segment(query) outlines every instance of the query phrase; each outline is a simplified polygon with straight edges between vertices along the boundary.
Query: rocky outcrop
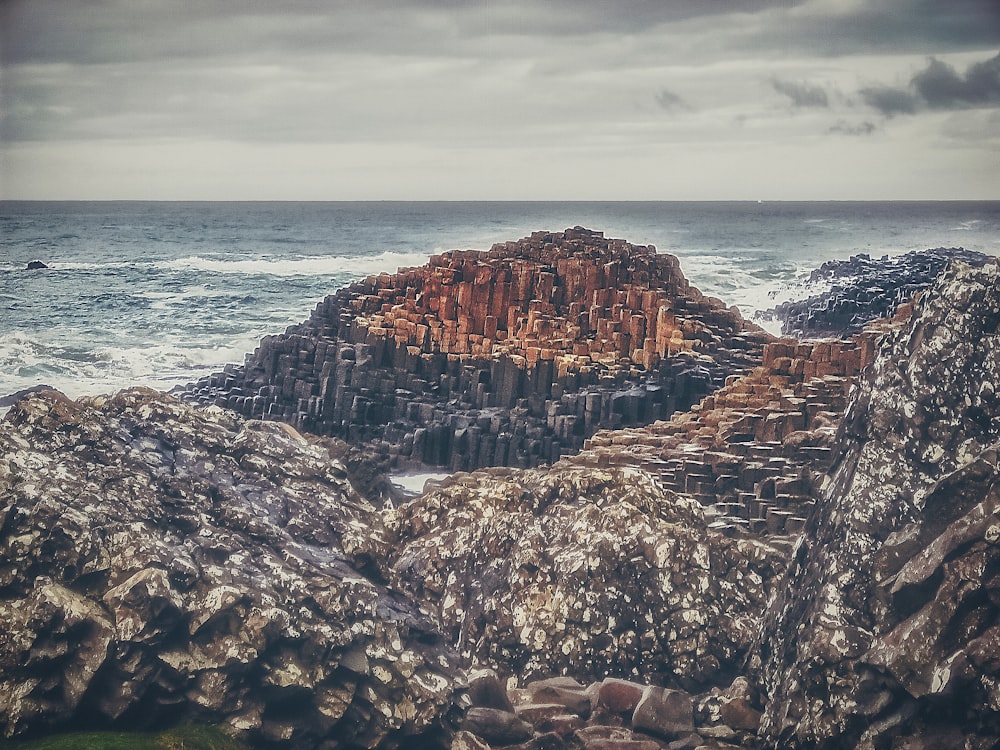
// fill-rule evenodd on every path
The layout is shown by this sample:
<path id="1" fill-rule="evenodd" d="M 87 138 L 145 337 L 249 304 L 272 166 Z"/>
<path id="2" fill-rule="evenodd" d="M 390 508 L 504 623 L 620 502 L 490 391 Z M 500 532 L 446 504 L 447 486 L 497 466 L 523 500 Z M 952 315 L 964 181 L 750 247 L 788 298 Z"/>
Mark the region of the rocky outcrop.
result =
<path id="1" fill-rule="evenodd" d="M 340 436 L 397 466 L 409 464 L 441 466 L 454 472 L 495 465 L 525 467 L 551 462 L 576 449 L 598 429 L 650 423 L 687 408 L 724 383 L 727 376 L 756 365 L 766 335 L 717 300 L 703 296 L 681 274 L 677 258 L 577 227 L 560 233 L 538 232 L 523 240 L 495 245 L 489 252 L 455 251 L 432 257 L 426 266 L 368 278 L 323 300 L 306 323 L 289 328 L 284 335 L 265 338 L 243 366 L 233 366 L 184 390 L 183 397 L 202 403 L 216 403 L 251 417 L 284 421 L 311 434 Z"/>
<path id="2" fill-rule="evenodd" d="M 900 305 L 913 298 L 915 294 L 928 288 L 951 261 L 960 261 L 979 267 L 990 261 L 990 256 L 960 248 L 938 248 L 911 252 L 892 258 L 873 259 L 867 254 L 854 255 L 848 260 L 828 261 L 810 275 L 808 284 L 831 284 L 830 290 L 803 300 L 786 302 L 769 311 L 764 316 L 782 321 L 782 335 L 808 339 L 831 337 L 847 337 L 859 333 L 867 323 L 889 316 Z"/>
<path id="3" fill-rule="evenodd" d="M 54 728 L 147 728 L 187 721 L 224 724 L 257 747 L 395 747 L 402 738 L 433 734 L 454 703 L 455 658 L 417 604 L 385 587 L 375 563 L 389 556 L 376 509 L 356 493 L 323 441 L 312 445 L 286 424 L 241 420 L 218 409 L 199 411 L 153 391 L 129 390 L 114 396 L 72 401 L 53 391 L 34 394 L 16 403 L 0 425 L 0 734 L 25 737 Z"/>
<path id="4" fill-rule="evenodd" d="M 1000 265 L 993 263 L 978 270 L 960 264 L 949 269 L 917 304 L 912 321 L 887 335 L 853 395 L 838 437 L 838 454 L 825 488 L 793 554 L 786 577 L 765 620 L 753 665 L 761 697 L 768 699 L 760 730 L 766 747 L 847 748 L 994 748 L 1000 735 L 1000 535 Z"/>
<path id="5" fill-rule="evenodd" d="M 756 633 L 772 580 L 783 568 L 784 555 L 768 544 L 748 539 L 731 539 L 708 529 L 701 506 L 693 500 L 665 490 L 647 473 L 633 469 L 601 470 L 558 465 L 549 470 L 490 469 L 454 477 L 398 509 L 394 525 L 398 532 L 392 563 L 394 582 L 433 608 L 443 631 L 469 663 L 523 679 L 556 674 L 593 679 L 612 676 L 644 679 L 658 685 L 695 689 L 726 683 L 741 664 Z"/>
<path id="6" fill-rule="evenodd" d="M 801 533 L 819 487 L 832 460 L 834 436 L 846 403 L 848 391 L 859 371 L 873 359 L 877 332 L 872 330 L 846 341 L 804 342 L 781 340 L 765 345 L 761 364 L 745 376 L 732 376 L 726 385 L 686 412 L 645 427 L 600 432 L 587 441 L 581 453 L 564 461 L 581 466 L 628 466 L 640 468 L 657 476 L 665 487 L 698 500 L 704 506 L 712 529 L 730 535 L 766 536 L 772 543 L 791 542 Z M 903 320 L 909 313 L 909 308 L 903 305 L 897 315 Z"/>

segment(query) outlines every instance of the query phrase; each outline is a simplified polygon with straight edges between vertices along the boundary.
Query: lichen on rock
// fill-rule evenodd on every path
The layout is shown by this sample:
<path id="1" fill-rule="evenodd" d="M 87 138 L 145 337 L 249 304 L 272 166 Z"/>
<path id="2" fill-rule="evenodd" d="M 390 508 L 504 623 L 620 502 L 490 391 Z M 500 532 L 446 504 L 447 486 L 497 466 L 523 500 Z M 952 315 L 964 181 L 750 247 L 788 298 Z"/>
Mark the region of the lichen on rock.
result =
<path id="1" fill-rule="evenodd" d="M 285 424 L 244 421 L 215 408 L 199 411 L 153 391 L 134 389 L 112 396 L 71 401 L 57 392 L 36 393 L 16 403 L 0 426 L 0 660 L 0 732 L 7 737 L 75 727 L 146 728 L 186 721 L 221 723 L 252 742 L 272 746 L 372 747 L 436 730 L 454 699 L 455 657 L 416 603 L 385 588 L 373 563 L 387 556 L 387 541 L 375 509 L 353 490 L 345 471 L 322 443 L 311 443 Z"/>
<path id="2" fill-rule="evenodd" d="M 910 322 L 885 335 L 877 357 L 854 391 L 839 434 L 839 455 L 817 507 L 793 555 L 787 575 L 766 618 L 755 662 L 761 691 L 769 700 L 760 729 L 766 743 L 790 747 L 881 747 L 915 737 L 959 738 L 967 747 L 992 747 L 1000 733 L 1000 663 L 999 532 L 1000 498 L 997 453 L 1000 436 L 1000 406 L 995 389 L 1000 380 L 1000 266 L 993 262 L 978 270 L 956 263 L 921 299 Z"/>
<path id="3" fill-rule="evenodd" d="M 710 531 L 698 502 L 663 489 L 649 473 L 634 469 L 603 470 L 559 464 L 548 470 L 518 471 L 495 469 L 457 476 L 398 509 L 395 525 L 399 537 L 392 560 L 394 579 L 415 597 L 432 603 L 444 631 L 470 663 L 495 667 L 500 673 L 525 678 L 565 674 L 577 677 L 633 676 L 688 688 L 721 683 L 741 661 L 754 635 L 769 592 L 768 583 L 782 568 L 782 554 L 763 542 L 729 539 Z"/>

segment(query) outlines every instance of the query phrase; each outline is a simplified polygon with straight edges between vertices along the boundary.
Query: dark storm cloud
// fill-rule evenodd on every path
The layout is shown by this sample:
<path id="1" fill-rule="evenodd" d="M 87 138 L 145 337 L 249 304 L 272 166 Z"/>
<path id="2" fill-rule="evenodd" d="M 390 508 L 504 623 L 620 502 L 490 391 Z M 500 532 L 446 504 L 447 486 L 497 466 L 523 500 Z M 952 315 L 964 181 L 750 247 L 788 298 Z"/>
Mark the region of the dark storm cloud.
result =
<path id="1" fill-rule="evenodd" d="M 1000 105 L 1000 53 L 994 58 L 974 64 L 968 68 L 964 75 L 959 74 L 955 68 L 940 60 L 932 59 L 926 69 L 914 76 L 912 83 L 918 93 L 931 108 L 956 108 Z"/>
<path id="2" fill-rule="evenodd" d="M 777 79 L 772 79 L 771 84 L 776 91 L 790 98 L 795 107 L 829 107 L 829 102 L 826 91 L 821 87 L 802 82 L 796 82 Z"/>
<path id="3" fill-rule="evenodd" d="M 731 42 L 731 48 L 749 52 L 765 50 L 780 51 L 786 54 L 803 53 L 812 56 L 839 57 L 860 54 L 880 55 L 925 53 L 930 49 L 940 54 L 987 49 L 995 46 L 1000 36 L 1000 4 L 995 0 L 870 0 L 847 4 L 814 0 L 785 15 L 773 23 L 762 25 L 747 23 L 742 34 Z"/>
<path id="4" fill-rule="evenodd" d="M 431 51 L 443 55 L 465 52 L 480 38 L 494 36 L 546 37 L 606 33 L 639 33 L 662 24 L 747 11 L 747 4 L 737 0 L 691 3 L 684 0 L 553 0 L 546 2 L 491 3 L 486 0 L 366 0 L 363 4 L 352 0 L 287 0 L 272 3 L 252 0 L 238 4 L 219 0 L 191 3 L 115 0 L 8 0 L 0 4 L 0 55 L 5 63 L 34 62 L 65 62 L 83 64 L 162 59 L 218 58 L 232 55 L 300 53 L 313 49 L 326 51 L 407 54 Z M 753 4 L 753 12 L 796 5 L 802 0 L 761 0 Z"/>
<path id="5" fill-rule="evenodd" d="M 993 58 L 970 65 L 964 73 L 960 73 L 952 66 L 940 60 L 932 58 L 925 68 L 912 77 L 907 87 L 892 87 L 882 86 L 865 88 L 859 92 L 866 103 L 888 117 L 900 114 L 912 114 L 923 108 L 952 110 L 1000 106 L 1000 53 Z"/>

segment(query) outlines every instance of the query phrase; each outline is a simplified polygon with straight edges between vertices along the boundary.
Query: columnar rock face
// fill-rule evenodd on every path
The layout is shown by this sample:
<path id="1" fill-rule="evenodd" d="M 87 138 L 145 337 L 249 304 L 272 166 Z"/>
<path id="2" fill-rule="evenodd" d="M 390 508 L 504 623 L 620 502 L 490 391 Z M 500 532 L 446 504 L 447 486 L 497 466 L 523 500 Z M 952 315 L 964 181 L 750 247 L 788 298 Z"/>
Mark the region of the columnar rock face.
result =
<path id="1" fill-rule="evenodd" d="M 1000 737 L 1000 410 L 1000 266 L 995 263 L 978 270 L 962 265 L 951 268 L 919 302 L 911 322 L 886 336 L 853 396 L 839 434 L 839 453 L 817 508 L 791 558 L 789 570 L 765 621 L 755 664 L 762 696 L 769 699 L 760 730 L 767 746 L 822 748 L 843 747 L 992 748 Z"/>
<path id="2" fill-rule="evenodd" d="M 433 604 L 444 632 L 469 662 L 522 678 L 563 674 L 580 678 L 629 677 L 690 689 L 729 683 L 757 630 L 772 579 L 783 569 L 784 554 L 763 542 L 730 539 L 708 529 L 699 503 L 663 489 L 649 474 L 635 469 L 596 470 L 559 464 L 548 470 L 487 469 L 455 477 L 398 509 L 395 525 L 399 533 L 392 562 L 393 580 L 415 597 Z"/>
<path id="3" fill-rule="evenodd" d="M 329 748 L 395 746 L 403 737 L 433 733 L 453 703 L 454 656 L 414 602 L 387 589 L 373 564 L 388 557 L 387 542 L 376 511 L 354 490 L 324 444 L 310 444 L 285 424 L 242 421 L 216 408 L 199 412 L 167 396 L 135 389 L 111 397 L 71 401 L 52 391 L 34 394 L 15 404 L 0 426 L 0 734 L 10 736 L 86 727 L 144 728 L 189 721 L 226 724 L 256 746 Z"/>
<path id="4" fill-rule="evenodd" d="M 810 275 L 810 283 L 830 283 L 830 290 L 803 300 L 786 302 L 769 312 L 782 322 L 782 334 L 803 338 L 846 337 L 859 333 L 866 324 L 891 314 L 894 309 L 929 287 L 951 261 L 961 261 L 980 268 L 991 259 L 988 255 L 959 248 L 938 248 L 911 252 L 894 258 L 873 259 L 867 254 L 854 255 L 848 260 L 828 261 Z"/>
<path id="5" fill-rule="evenodd" d="M 847 393 L 859 371 L 873 359 L 877 331 L 869 331 L 850 340 L 802 343 L 789 339 L 765 344 L 762 363 L 745 376 L 731 376 L 726 386 L 706 397 L 690 411 L 645 427 L 600 432 L 587 441 L 582 453 L 565 461 L 585 466 L 635 466 L 655 474 L 667 488 L 697 499 L 708 510 L 712 528 L 732 535 L 742 532 L 794 539 L 801 532 L 819 486 L 831 462 L 833 439 L 847 400 Z M 909 307 L 903 305 L 898 313 L 900 320 L 909 315 Z"/>
<path id="6" fill-rule="evenodd" d="M 717 300 L 703 296 L 684 279 L 675 257 L 576 227 L 561 233 L 538 232 L 523 240 L 496 245 L 489 252 L 455 251 L 432 257 L 427 266 L 369 278 L 323 300 L 309 320 L 279 336 L 265 338 L 243 367 L 234 366 L 185 390 L 186 398 L 221 404 L 251 417 L 283 420 L 306 432 L 343 437 L 356 445 L 363 444 L 393 464 L 430 464 L 460 471 L 493 465 L 526 467 L 552 461 L 581 445 L 596 429 L 648 423 L 689 407 L 735 372 L 747 370 L 758 360 L 766 335 Z"/>

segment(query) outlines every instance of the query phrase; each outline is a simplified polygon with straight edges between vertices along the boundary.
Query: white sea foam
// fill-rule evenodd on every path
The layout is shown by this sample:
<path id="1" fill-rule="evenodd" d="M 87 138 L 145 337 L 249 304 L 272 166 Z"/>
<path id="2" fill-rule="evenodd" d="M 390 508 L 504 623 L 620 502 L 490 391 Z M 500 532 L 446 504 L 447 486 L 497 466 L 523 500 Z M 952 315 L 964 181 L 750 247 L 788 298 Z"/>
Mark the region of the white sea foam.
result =
<path id="1" fill-rule="evenodd" d="M 23 332 L 0 335 L 0 396 L 17 392 L 44 382 L 73 397 L 111 392 L 138 384 L 164 390 L 220 370 L 227 363 L 243 361 L 247 352 L 253 351 L 264 332 L 255 331 L 221 345 L 200 346 L 195 342 L 178 341 L 130 346 L 96 346 L 81 357 L 81 352 L 33 337 Z"/>
<path id="2" fill-rule="evenodd" d="M 377 255 L 360 257 L 349 257 L 337 255 L 303 257 L 294 259 L 270 258 L 224 260 L 193 256 L 156 263 L 157 268 L 168 270 L 194 270 L 223 274 L 266 275 L 283 277 L 300 276 L 323 276 L 349 274 L 358 277 L 385 272 L 395 272 L 398 268 L 418 266 L 427 263 L 428 255 L 421 253 L 401 253 L 386 251 Z"/>

